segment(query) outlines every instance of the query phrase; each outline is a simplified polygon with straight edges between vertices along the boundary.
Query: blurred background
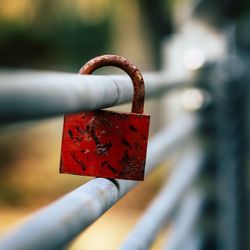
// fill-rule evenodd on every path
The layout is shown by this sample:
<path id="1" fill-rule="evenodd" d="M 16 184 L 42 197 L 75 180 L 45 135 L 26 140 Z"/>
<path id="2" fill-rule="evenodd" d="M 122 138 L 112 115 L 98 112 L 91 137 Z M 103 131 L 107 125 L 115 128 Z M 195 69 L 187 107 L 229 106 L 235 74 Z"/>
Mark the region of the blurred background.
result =
<path id="1" fill-rule="evenodd" d="M 248 30 L 249 16 L 249 1 L 236 1 L 146 0 L 128 0 L 124 1 L 106 0 L 0 0 L 0 69 L 16 68 L 52 70 L 68 72 L 77 72 L 86 61 L 98 55 L 105 54 L 117 54 L 126 57 L 143 71 L 164 70 L 179 72 L 193 73 L 207 62 L 220 57 L 227 49 L 227 41 L 221 31 L 227 29 L 227 23 L 233 21 L 242 23 L 242 30 L 237 30 L 239 39 L 235 41 L 247 52 L 250 47 L 250 34 Z M 30 213 L 47 204 L 91 179 L 81 176 L 59 175 L 59 167 L 62 125 L 62 117 L 50 119 L 0 127 L 0 232 L 3 233 L 22 221 Z M 126 236 L 161 185 L 162 181 L 169 172 L 166 168 L 167 162 L 152 175 L 141 185 L 137 187 L 125 197 L 93 225 L 71 245 L 69 249 L 116 249 Z M 183 107 L 190 110 L 199 108 L 201 104 L 201 95 L 193 92 L 178 93 L 165 101 L 163 97 L 160 102 L 148 101 L 146 105 L 146 113 L 152 115 L 151 135 L 172 117 L 177 115 Z M 182 107 L 174 106 L 172 110 L 167 109 L 166 104 L 173 103 L 181 99 Z M 165 239 L 161 235 L 157 240 L 152 249 L 157 249 Z M 157 116 L 156 111 L 162 106 L 163 116 Z M 128 110 L 131 106 L 122 106 L 120 110 Z M 199 22 L 190 19 L 191 12 Z"/>

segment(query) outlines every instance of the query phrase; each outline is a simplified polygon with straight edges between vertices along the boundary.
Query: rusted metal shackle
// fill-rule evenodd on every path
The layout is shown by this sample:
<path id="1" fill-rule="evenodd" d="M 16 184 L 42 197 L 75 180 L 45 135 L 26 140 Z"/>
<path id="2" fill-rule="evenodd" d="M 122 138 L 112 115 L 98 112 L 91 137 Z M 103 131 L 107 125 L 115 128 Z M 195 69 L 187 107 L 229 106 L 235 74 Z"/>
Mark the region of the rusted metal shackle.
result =
<path id="1" fill-rule="evenodd" d="M 89 74 L 93 73 L 96 69 L 106 66 L 114 66 L 119 68 L 125 71 L 130 77 L 133 83 L 134 89 L 134 91 L 132 103 L 132 113 L 137 113 L 142 114 L 144 109 L 144 102 L 145 90 L 143 77 L 137 67 L 132 64 L 125 58 L 120 56 L 114 55 L 103 55 L 92 59 L 88 62 L 80 69 L 79 73 L 82 74 Z"/>

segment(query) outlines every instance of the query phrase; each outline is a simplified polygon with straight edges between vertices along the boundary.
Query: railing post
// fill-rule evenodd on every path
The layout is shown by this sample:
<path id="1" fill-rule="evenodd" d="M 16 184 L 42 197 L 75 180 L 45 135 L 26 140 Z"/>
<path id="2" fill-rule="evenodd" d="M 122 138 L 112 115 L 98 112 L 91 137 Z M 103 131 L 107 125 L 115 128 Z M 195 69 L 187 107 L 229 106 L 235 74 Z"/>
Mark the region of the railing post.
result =
<path id="1" fill-rule="evenodd" d="M 245 206 L 246 196 L 246 138 L 246 78 L 241 60 L 235 56 L 225 58 L 222 62 L 211 65 L 205 70 L 204 75 L 205 86 L 208 88 L 213 99 L 213 105 L 210 113 L 207 113 L 209 124 L 206 131 L 211 154 L 209 159 L 210 163 L 210 180 L 215 183 L 212 192 L 214 196 L 215 207 L 211 206 L 212 210 L 211 219 L 215 218 L 215 226 L 214 230 L 216 234 L 215 238 L 209 244 L 215 244 L 214 249 L 240 250 L 246 249 L 245 242 L 245 232 L 246 226 L 244 221 L 246 216 Z"/>
<path id="2" fill-rule="evenodd" d="M 211 99 L 209 103 L 201 108 L 199 112 L 199 117 L 201 121 L 199 128 L 199 134 L 202 139 L 205 155 L 202 167 L 202 171 L 199 177 L 199 182 L 204 194 L 204 203 L 201 211 L 199 217 L 199 222 L 202 227 L 204 232 L 202 236 L 202 244 L 200 248 L 204 250 L 215 249 L 216 242 L 215 241 L 215 230 L 214 226 L 216 213 L 215 202 L 215 171 L 216 169 L 214 153 L 215 150 L 214 145 L 215 141 L 214 116 L 214 112 L 215 108 L 213 100 L 213 93 L 211 90 L 211 83 L 208 77 L 211 74 L 212 66 L 211 64 L 206 64 L 199 73 L 199 76 L 196 85 L 200 88 L 209 93 Z"/>
<path id="3" fill-rule="evenodd" d="M 244 74 L 237 68 L 241 62 L 232 58 L 221 65 L 217 65 L 218 69 L 223 71 L 220 73 L 227 76 L 215 85 L 214 93 L 216 109 L 215 118 L 216 131 L 215 146 L 217 147 L 216 158 L 216 171 L 217 205 L 217 216 L 218 249 L 241 250 L 245 249 L 244 229 L 245 205 L 246 163 L 246 88 Z M 220 74 L 217 79 L 221 79 Z"/>

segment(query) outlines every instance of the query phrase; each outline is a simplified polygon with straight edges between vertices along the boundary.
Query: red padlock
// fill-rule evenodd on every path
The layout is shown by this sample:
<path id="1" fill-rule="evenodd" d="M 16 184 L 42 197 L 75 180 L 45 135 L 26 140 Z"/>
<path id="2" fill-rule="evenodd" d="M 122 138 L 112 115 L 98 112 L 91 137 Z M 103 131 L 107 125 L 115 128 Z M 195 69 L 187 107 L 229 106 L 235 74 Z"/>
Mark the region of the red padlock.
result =
<path id="1" fill-rule="evenodd" d="M 131 180 L 144 180 L 144 175 L 150 116 L 142 114 L 144 106 L 144 96 L 145 94 L 143 77 L 137 68 L 122 57 L 113 55 L 104 55 L 91 60 L 83 66 L 79 73 L 82 74 L 90 74 L 95 70 L 104 66 L 115 66 L 120 68 L 127 72 L 133 82 L 134 87 L 134 91 L 132 107 L 132 113 L 121 113 L 103 110 L 67 115 L 64 118 L 64 122 L 62 144 L 61 156 L 60 173 L 64 173 L 89 176 L 124 179 Z"/>

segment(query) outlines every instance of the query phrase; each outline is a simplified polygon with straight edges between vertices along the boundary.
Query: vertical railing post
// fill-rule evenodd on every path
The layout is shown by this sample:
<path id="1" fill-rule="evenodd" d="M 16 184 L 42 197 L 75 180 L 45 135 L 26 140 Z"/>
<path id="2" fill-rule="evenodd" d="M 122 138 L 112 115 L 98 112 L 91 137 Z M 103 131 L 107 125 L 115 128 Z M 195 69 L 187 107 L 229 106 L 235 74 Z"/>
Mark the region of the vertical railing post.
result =
<path id="1" fill-rule="evenodd" d="M 225 79 L 225 81 L 221 83 L 217 98 L 217 114 L 216 118 L 217 128 L 217 140 L 216 140 L 218 148 L 217 155 L 217 178 L 218 210 L 218 245 L 220 249 L 226 249 L 230 250 L 243 249 L 244 241 L 242 237 L 244 211 L 244 201 L 245 165 L 245 156 L 246 151 L 245 144 L 245 107 L 245 89 L 243 77 L 238 78 L 234 78 L 234 76 L 229 76 L 229 79 Z M 233 67 L 236 65 L 230 65 Z"/>
<path id="2" fill-rule="evenodd" d="M 245 114 L 246 122 L 246 132 L 245 137 L 246 143 L 245 148 L 246 146 L 246 163 L 249 167 L 250 158 L 250 146 L 249 148 L 250 140 L 250 83 L 250 73 L 249 69 L 250 59 L 250 38 L 247 32 L 248 28 L 250 24 L 250 9 L 237 21 L 235 33 L 235 43 L 237 47 L 237 52 L 243 61 L 247 69 L 245 73 L 246 75 L 246 79 L 244 79 L 244 84 L 245 94 L 244 92 L 246 102 L 245 105 L 246 110 Z M 244 223 L 244 232 L 242 232 L 244 236 L 245 242 L 245 246 L 244 244 L 245 249 L 250 249 L 250 219 L 249 215 L 250 207 L 250 199 L 249 195 L 250 185 L 249 179 L 250 173 L 250 168 L 245 166 L 246 168 L 244 171 L 246 175 L 245 179 L 246 183 L 245 188 L 246 191 L 243 195 L 245 207 L 245 211 L 243 217 L 245 214 Z"/>
<path id="3" fill-rule="evenodd" d="M 200 70 L 198 79 L 196 85 L 200 88 L 207 92 L 210 96 L 210 102 L 202 107 L 199 112 L 199 115 L 201 122 L 199 129 L 200 138 L 202 139 L 205 155 L 199 181 L 201 186 L 202 186 L 205 197 L 204 198 L 204 203 L 202 211 L 200 213 L 200 217 L 199 219 L 204 231 L 203 236 L 201 249 L 205 250 L 214 249 L 216 244 L 215 239 L 215 230 L 214 226 L 216 209 L 215 206 L 215 169 L 216 169 L 214 153 L 215 150 L 214 145 L 215 138 L 214 119 L 214 113 L 215 107 L 213 99 L 213 93 L 211 89 L 211 83 L 209 77 L 213 68 L 211 64 L 207 64 Z"/>
<path id="4" fill-rule="evenodd" d="M 244 229 L 245 203 L 246 165 L 246 88 L 244 76 L 239 58 L 233 57 L 227 59 L 223 62 L 215 65 L 214 72 L 214 81 L 212 81 L 212 89 L 215 106 L 215 136 L 214 140 L 216 169 L 216 200 L 217 220 L 216 218 L 217 246 L 218 249 L 236 250 L 241 250 L 245 249 Z"/>
<path id="5" fill-rule="evenodd" d="M 211 220 L 210 227 L 210 236 L 208 233 L 206 243 L 203 249 L 243 250 L 248 249 L 246 244 L 247 238 L 247 224 L 246 220 L 247 216 L 246 204 L 247 200 L 247 136 L 247 95 L 248 91 L 247 80 L 247 75 L 249 70 L 246 70 L 246 62 L 243 61 L 247 54 L 239 54 L 239 49 L 240 43 L 236 44 L 237 37 L 235 33 L 235 29 L 236 25 L 232 23 L 225 30 L 224 35 L 227 42 L 227 49 L 228 55 L 215 62 L 206 65 L 202 71 L 199 81 L 199 86 L 209 92 L 212 100 L 211 105 L 201 112 L 203 124 L 201 127 L 201 134 L 207 146 L 208 157 L 205 166 L 208 186 L 209 205 L 205 216 Z"/>

